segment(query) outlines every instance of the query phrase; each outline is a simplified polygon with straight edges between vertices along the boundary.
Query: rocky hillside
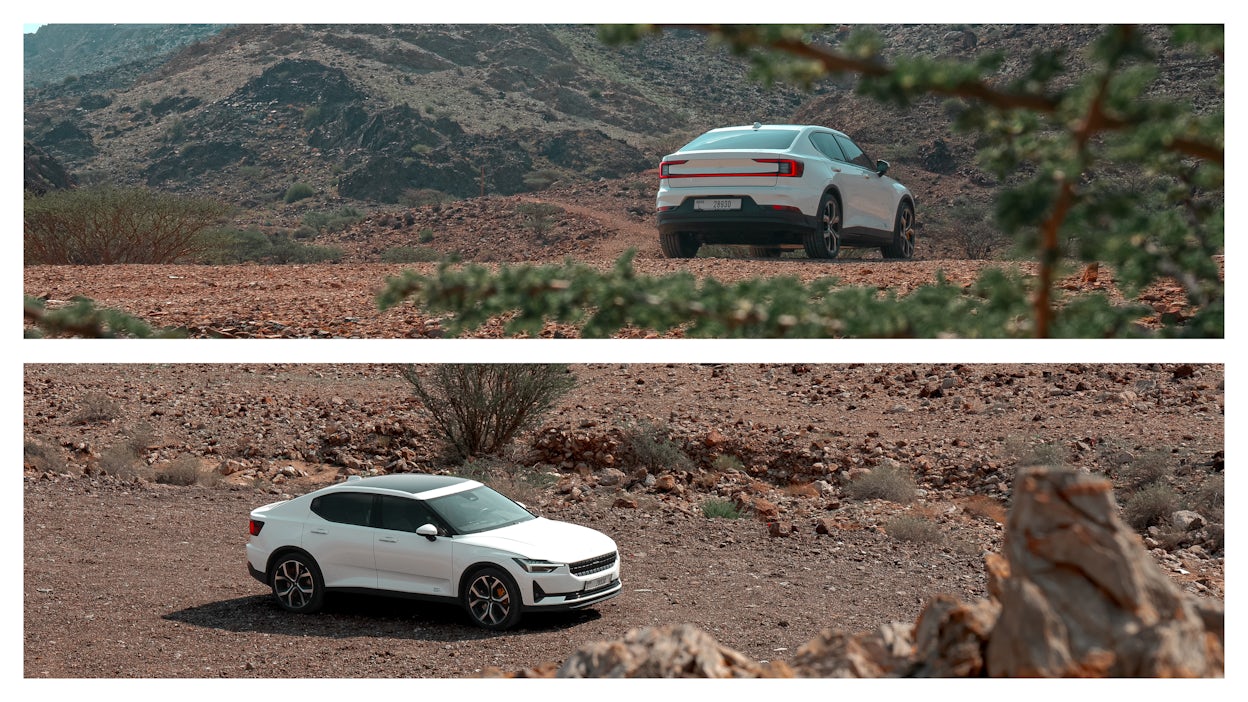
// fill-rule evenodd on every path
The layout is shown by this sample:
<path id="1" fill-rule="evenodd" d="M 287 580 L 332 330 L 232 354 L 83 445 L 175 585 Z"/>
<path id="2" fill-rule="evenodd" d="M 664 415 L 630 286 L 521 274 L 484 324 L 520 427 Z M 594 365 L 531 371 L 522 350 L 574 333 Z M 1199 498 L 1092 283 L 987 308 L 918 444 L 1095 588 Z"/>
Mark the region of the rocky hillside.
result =
<path id="1" fill-rule="evenodd" d="M 875 157 L 887 158 L 924 203 L 986 200 L 996 183 L 975 167 L 972 141 L 953 132 L 948 101 L 925 100 L 905 110 L 883 107 L 852 94 L 853 79 L 826 81 L 806 92 L 787 86 L 766 87 L 750 80 L 748 64 L 692 31 L 670 31 L 623 48 L 605 47 L 593 27 L 537 25 L 244 25 L 217 30 L 216 26 L 52 26 L 26 40 L 26 136 L 88 182 L 121 182 L 205 194 L 280 217 L 282 193 L 296 180 L 313 186 L 323 207 L 343 198 L 361 203 L 393 203 L 430 188 L 459 197 L 532 191 L 552 181 L 567 183 L 636 174 L 704 129 L 732 123 L 806 121 L 830 124 L 855 135 Z M 1037 48 L 1060 48 L 1075 73 L 1097 31 L 1094 26 L 1010 25 L 979 26 L 881 25 L 876 27 L 889 55 L 935 55 L 969 59 L 992 52 L 1004 55 L 999 80 L 1018 80 Z M 1157 91 L 1190 100 L 1202 111 L 1225 103 L 1217 67 L 1165 46 L 1161 28 L 1146 29 L 1161 59 Z M 819 37 L 828 45 L 843 41 L 848 27 Z M 49 86 L 47 77 L 72 73 L 78 77 Z"/>

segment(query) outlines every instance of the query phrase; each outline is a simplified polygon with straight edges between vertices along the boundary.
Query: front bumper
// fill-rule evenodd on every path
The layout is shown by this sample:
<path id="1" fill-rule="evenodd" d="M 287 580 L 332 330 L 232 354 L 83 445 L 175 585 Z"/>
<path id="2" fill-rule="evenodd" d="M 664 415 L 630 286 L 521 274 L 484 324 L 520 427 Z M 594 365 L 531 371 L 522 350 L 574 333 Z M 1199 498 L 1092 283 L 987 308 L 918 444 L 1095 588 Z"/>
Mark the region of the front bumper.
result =
<path id="1" fill-rule="evenodd" d="M 525 611 L 558 611 L 579 609 L 591 606 L 613 598 L 622 593 L 622 583 L 618 577 L 603 587 L 593 590 L 550 594 L 543 591 L 538 583 L 534 581 L 532 594 L 533 604 L 524 606 Z"/>

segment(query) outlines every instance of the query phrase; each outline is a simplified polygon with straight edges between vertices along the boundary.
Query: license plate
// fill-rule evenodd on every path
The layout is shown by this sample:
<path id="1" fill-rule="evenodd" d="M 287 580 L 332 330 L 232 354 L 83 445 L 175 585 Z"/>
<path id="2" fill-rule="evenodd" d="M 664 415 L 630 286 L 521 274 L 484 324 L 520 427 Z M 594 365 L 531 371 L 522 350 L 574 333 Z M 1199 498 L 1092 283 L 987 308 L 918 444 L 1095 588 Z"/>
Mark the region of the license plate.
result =
<path id="1" fill-rule="evenodd" d="M 732 198 L 730 199 L 697 199 L 694 203 L 694 210 L 724 211 L 731 210 L 740 210 L 742 201 L 738 198 Z"/>
<path id="2" fill-rule="evenodd" d="M 611 575 L 601 577 L 585 582 L 584 590 L 593 590 L 604 586 L 610 583 L 612 579 Z"/>

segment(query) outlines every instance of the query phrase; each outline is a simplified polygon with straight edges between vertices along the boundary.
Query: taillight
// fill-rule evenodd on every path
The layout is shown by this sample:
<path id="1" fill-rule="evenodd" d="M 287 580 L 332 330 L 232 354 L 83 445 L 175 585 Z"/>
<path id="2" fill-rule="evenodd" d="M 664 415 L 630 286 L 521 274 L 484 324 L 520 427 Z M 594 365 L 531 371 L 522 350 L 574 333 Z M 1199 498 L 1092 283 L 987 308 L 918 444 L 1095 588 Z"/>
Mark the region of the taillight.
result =
<path id="1" fill-rule="evenodd" d="M 671 165 L 679 165 L 687 163 L 687 160 L 674 160 L 672 161 L 666 161 L 661 163 L 659 171 L 660 180 L 661 179 L 672 177 L 669 170 Z"/>
<path id="2" fill-rule="evenodd" d="M 780 177 L 802 177 L 804 170 L 804 163 L 794 159 L 753 159 L 757 162 L 764 163 L 773 163 L 777 164 L 777 172 L 774 174 Z"/>
<path id="3" fill-rule="evenodd" d="M 263 522 L 252 519 L 249 522 L 249 532 L 251 536 L 255 536 L 259 535 L 264 525 Z"/>

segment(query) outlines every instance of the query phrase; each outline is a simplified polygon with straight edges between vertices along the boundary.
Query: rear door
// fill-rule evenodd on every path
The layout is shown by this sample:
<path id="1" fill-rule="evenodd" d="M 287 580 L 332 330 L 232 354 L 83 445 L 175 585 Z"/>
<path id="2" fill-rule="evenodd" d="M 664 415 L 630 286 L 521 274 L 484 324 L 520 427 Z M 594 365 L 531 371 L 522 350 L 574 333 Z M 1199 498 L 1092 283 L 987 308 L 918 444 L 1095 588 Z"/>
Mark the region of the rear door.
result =
<path id="1" fill-rule="evenodd" d="M 842 191 L 845 213 L 845 227 L 853 229 L 864 228 L 879 231 L 892 232 L 895 204 L 890 181 L 879 175 L 874 162 L 851 139 L 836 133 L 835 139 L 845 157 L 843 182 L 837 181 Z"/>
<path id="2" fill-rule="evenodd" d="M 376 529 L 370 526 L 375 508 L 376 495 L 362 492 L 341 491 L 329 493 L 312 500 L 311 514 L 305 523 L 302 542 L 304 547 L 316 560 L 322 572 L 326 587 L 342 587 L 377 588 L 377 582 L 373 545 Z"/>

